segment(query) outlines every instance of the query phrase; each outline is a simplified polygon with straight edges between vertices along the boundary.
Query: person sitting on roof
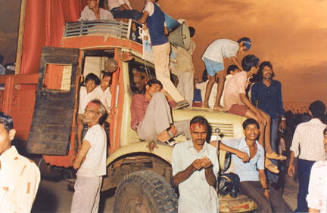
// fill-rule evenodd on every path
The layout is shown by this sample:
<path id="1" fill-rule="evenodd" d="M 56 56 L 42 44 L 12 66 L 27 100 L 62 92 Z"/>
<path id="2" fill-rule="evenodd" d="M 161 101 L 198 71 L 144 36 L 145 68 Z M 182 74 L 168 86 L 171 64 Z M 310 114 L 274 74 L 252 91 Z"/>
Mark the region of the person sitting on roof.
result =
<path id="1" fill-rule="evenodd" d="M 111 12 L 116 19 L 128 19 L 139 20 L 142 16 L 142 12 L 132 9 L 129 0 L 108 0 L 108 5 Z"/>
<path id="2" fill-rule="evenodd" d="M 99 7 L 99 0 L 87 0 L 87 4 L 81 13 L 81 17 L 80 17 L 79 21 L 88 21 L 105 20 L 114 20 L 113 15 L 108 11 Z"/>
<path id="3" fill-rule="evenodd" d="M 183 121 L 173 122 L 170 109 L 175 103 L 169 95 L 162 89 L 163 87 L 162 83 L 158 80 L 152 79 L 147 82 L 144 94 L 136 94 L 133 96 L 130 108 L 131 114 L 131 128 L 136 131 L 140 139 L 144 140 L 153 141 L 167 142 L 169 144 L 174 143 L 171 139 L 180 133 L 184 133 L 189 138 L 189 121 Z"/>

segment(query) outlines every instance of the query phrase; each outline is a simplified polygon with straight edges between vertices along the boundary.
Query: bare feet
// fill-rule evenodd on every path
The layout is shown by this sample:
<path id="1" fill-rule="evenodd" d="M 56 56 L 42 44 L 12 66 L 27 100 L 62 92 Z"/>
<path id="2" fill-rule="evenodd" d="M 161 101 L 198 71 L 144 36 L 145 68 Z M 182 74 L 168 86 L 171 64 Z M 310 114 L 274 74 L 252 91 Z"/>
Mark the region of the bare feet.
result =
<path id="1" fill-rule="evenodd" d="M 160 133 L 157 137 L 157 140 L 161 142 L 164 142 L 170 139 L 171 137 L 168 132 L 169 131 L 165 130 L 164 131 Z"/>
<path id="2" fill-rule="evenodd" d="M 202 105 L 202 108 L 209 108 L 208 102 L 206 101 L 204 101 Z"/>
<path id="3" fill-rule="evenodd" d="M 212 108 L 215 110 L 219 111 L 223 111 L 223 107 L 219 105 L 217 107 L 216 105 Z"/>

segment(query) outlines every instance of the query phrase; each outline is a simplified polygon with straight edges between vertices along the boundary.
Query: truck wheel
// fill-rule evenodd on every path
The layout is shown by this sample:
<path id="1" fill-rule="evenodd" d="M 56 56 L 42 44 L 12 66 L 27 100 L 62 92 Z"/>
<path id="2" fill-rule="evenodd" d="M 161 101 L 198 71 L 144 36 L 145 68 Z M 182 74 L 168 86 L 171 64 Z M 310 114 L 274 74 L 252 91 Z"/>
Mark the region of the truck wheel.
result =
<path id="1" fill-rule="evenodd" d="M 114 210 L 113 212 L 118 213 L 172 213 L 177 212 L 177 196 L 174 190 L 166 180 L 162 177 L 154 172 L 149 170 L 139 171 L 130 174 L 124 178 L 117 188 L 115 193 Z"/>

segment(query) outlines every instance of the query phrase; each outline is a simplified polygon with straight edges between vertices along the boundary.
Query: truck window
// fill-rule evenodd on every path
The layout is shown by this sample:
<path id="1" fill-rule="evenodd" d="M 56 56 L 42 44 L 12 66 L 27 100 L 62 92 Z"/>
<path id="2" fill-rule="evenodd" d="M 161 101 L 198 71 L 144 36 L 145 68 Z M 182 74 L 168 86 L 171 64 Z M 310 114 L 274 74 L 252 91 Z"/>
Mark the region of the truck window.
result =
<path id="1" fill-rule="evenodd" d="M 46 67 L 45 76 L 43 82 L 43 88 L 49 90 L 55 90 L 63 92 L 69 92 L 71 88 L 70 87 L 71 83 L 72 65 L 70 64 L 67 65 L 63 64 L 47 64 Z"/>

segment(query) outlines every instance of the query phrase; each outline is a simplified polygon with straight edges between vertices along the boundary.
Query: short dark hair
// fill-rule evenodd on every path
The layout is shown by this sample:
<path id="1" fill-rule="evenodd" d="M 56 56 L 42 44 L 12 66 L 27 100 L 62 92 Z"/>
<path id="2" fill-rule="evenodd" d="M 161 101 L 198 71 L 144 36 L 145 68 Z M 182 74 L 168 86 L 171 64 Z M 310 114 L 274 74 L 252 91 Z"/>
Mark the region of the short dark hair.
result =
<path id="1" fill-rule="evenodd" d="M 100 80 L 97 75 L 93 74 L 95 73 L 90 73 L 86 76 L 85 81 L 85 83 L 89 81 L 90 80 L 94 81 L 96 85 L 99 85 L 100 84 Z"/>
<path id="2" fill-rule="evenodd" d="M 147 84 L 150 88 L 153 84 L 157 84 L 160 85 L 161 88 L 163 88 L 163 86 L 161 82 L 159 80 L 155 79 L 151 79 L 147 82 L 146 86 Z"/>
<path id="3" fill-rule="evenodd" d="M 234 70 L 239 69 L 235 64 L 234 64 L 232 65 L 230 65 L 227 69 L 227 74 L 230 74 L 232 70 L 233 72 Z"/>
<path id="4" fill-rule="evenodd" d="M 192 38 L 194 35 L 196 31 L 194 27 L 190 26 L 189 27 L 190 37 Z"/>
<path id="5" fill-rule="evenodd" d="M 258 129 L 260 129 L 258 122 L 254 119 L 250 118 L 249 118 L 245 120 L 242 125 L 244 130 L 245 130 L 248 125 L 255 124 Z"/>
<path id="6" fill-rule="evenodd" d="M 251 55 L 246 55 L 242 60 L 242 67 L 244 71 L 248 72 L 250 71 L 252 67 L 257 67 L 259 62 L 259 58 L 254 55 L 250 54 Z"/>
<path id="7" fill-rule="evenodd" d="M 242 46 L 245 46 L 247 51 L 248 50 L 251 48 L 252 44 L 252 42 L 250 38 L 246 37 L 243 37 L 241 38 L 237 41 L 240 45 L 242 41 Z"/>
<path id="8" fill-rule="evenodd" d="M 0 112 L 0 124 L 3 124 L 5 129 L 9 132 L 12 128 L 13 130 L 13 122 L 12 118 L 8 115 L 3 113 L 4 112 Z"/>
<path id="9" fill-rule="evenodd" d="M 270 61 L 262 61 L 264 62 L 260 63 L 259 67 L 258 74 L 257 73 L 258 80 L 262 80 L 263 78 L 263 74 L 262 72 L 265 66 L 266 68 L 266 66 L 269 67 L 271 69 L 273 69 L 273 67 Z M 272 77 L 274 77 L 274 73 L 273 72 Z"/>
<path id="10" fill-rule="evenodd" d="M 315 100 L 317 101 L 312 102 L 309 107 L 309 109 L 312 114 L 313 118 L 318 118 L 322 120 L 325 114 L 326 108 L 325 104 L 321 101 L 319 100 Z"/>
<path id="11" fill-rule="evenodd" d="M 112 72 L 108 72 L 102 71 L 102 78 L 107 77 L 112 77 Z"/>
<path id="12" fill-rule="evenodd" d="M 190 126 L 194 124 L 196 124 L 205 125 L 207 130 L 208 130 L 210 125 L 209 124 L 209 123 L 206 118 L 205 118 L 202 116 L 196 116 L 192 118 L 190 122 Z"/>
<path id="13" fill-rule="evenodd" d="M 243 37 L 241 38 L 237 41 L 238 43 L 245 42 L 250 42 L 251 44 L 251 39 L 247 37 Z"/>

